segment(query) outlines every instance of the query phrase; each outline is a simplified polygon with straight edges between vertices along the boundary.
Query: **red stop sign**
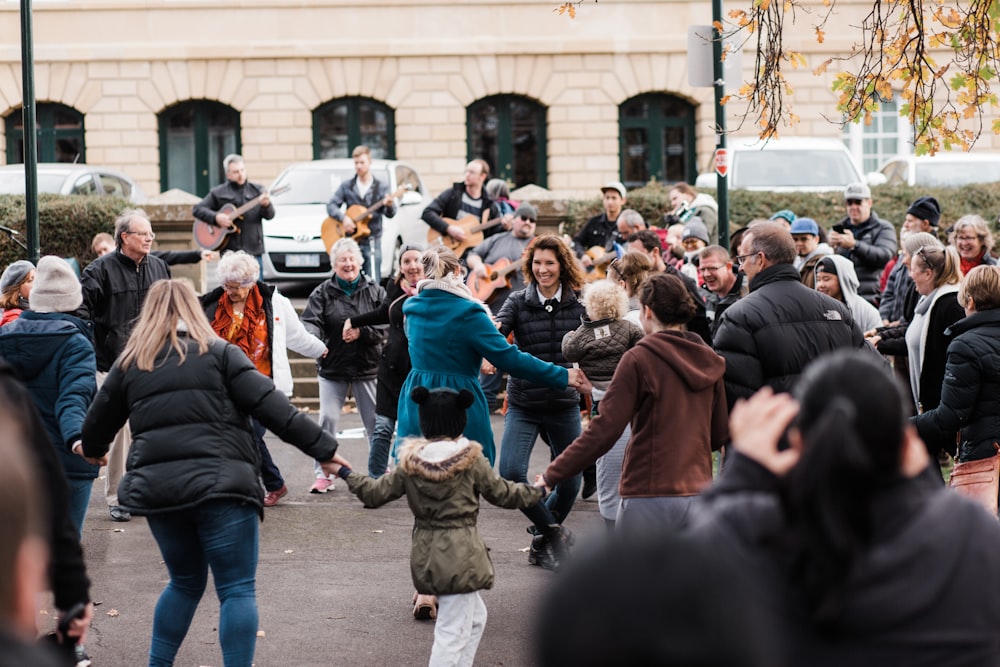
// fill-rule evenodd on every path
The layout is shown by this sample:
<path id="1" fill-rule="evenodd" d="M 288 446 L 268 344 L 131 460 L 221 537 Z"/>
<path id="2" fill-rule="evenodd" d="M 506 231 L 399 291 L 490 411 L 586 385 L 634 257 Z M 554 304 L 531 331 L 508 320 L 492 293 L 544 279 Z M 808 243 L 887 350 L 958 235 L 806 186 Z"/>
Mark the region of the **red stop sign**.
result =
<path id="1" fill-rule="evenodd" d="M 726 177 L 729 165 L 729 151 L 725 148 L 717 148 L 714 155 L 715 170 L 719 177 Z"/>

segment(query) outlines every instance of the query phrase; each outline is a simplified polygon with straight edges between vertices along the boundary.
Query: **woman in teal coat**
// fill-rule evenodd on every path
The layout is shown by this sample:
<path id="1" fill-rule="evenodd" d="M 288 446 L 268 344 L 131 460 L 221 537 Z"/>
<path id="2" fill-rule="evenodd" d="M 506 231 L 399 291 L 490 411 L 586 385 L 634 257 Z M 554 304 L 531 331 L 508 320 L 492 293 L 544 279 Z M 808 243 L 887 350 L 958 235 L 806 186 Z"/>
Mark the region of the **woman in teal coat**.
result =
<path id="1" fill-rule="evenodd" d="M 463 435 L 482 444 L 484 453 L 492 466 L 496 451 L 486 398 L 477 380 L 483 357 L 500 370 L 512 375 L 556 388 L 579 387 L 583 373 L 540 360 L 517 349 L 499 333 L 486 307 L 473 297 L 461 279 L 459 260 L 450 249 L 441 246 L 429 248 L 422 257 L 427 280 L 418 284 L 418 294 L 408 300 L 403 309 L 412 367 L 401 392 L 399 408 L 398 439 L 420 435 L 419 414 L 409 394 L 414 387 L 468 389 L 475 397 Z"/>

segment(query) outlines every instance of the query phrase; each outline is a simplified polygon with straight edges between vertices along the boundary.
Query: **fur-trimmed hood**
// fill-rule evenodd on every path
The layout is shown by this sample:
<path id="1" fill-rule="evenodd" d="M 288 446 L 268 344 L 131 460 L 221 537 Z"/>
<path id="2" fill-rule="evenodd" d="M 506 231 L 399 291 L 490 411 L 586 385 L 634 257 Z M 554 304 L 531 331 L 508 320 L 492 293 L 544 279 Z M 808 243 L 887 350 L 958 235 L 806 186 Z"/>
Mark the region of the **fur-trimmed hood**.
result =
<path id="1" fill-rule="evenodd" d="M 399 460 L 399 465 L 403 472 L 411 476 L 426 479 L 433 482 L 440 482 L 453 478 L 462 472 L 471 468 L 477 459 L 483 456 L 482 446 L 478 443 L 463 437 L 456 440 L 440 440 L 432 441 L 422 438 L 408 438 L 403 444 Z"/>

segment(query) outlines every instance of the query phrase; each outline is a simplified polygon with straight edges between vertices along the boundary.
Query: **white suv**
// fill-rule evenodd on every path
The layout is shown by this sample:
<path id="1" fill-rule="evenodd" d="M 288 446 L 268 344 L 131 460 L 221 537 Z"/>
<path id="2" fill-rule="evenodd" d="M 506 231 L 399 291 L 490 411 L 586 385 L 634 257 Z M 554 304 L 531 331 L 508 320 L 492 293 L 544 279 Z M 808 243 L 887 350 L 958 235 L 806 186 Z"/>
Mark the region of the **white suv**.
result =
<path id="1" fill-rule="evenodd" d="M 265 246 L 263 280 L 323 280 L 333 275 L 330 260 L 321 237 L 322 222 L 327 218 L 326 205 L 342 181 L 351 179 L 355 174 L 353 160 L 348 158 L 319 160 L 292 164 L 279 175 L 271 189 L 289 185 L 291 189 L 272 198 L 276 211 L 274 219 L 263 222 Z M 414 168 L 402 162 L 391 160 L 372 160 L 371 173 L 392 191 L 407 185 L 411 188 L 398 199 L 397 214 L 392 218 L 383 218 L 381 275 L 385 278 L 392 275 L 399 249 L 404 241 L 419 238 L 425 242 L 428 226 L 419 219 L 428 200 L 424 184 Z"/>
<path id="2" fill-rule="evenodd" d="M 816 192 L 842 190 L 850 183 L 865 182 L 875 186 L 885 181 L 878 173 L 864 177 L 847 148 L 840 140 L 790 137 L 763 141 L 758 138 L 734 138 L 727 141 L 730 158 L 727 178 L 729 189 L 761 190 L 779 192 Z M 717 188 L 717 178 L 715 172 L 698 175 L 696 186 L 700 188 Z"/>

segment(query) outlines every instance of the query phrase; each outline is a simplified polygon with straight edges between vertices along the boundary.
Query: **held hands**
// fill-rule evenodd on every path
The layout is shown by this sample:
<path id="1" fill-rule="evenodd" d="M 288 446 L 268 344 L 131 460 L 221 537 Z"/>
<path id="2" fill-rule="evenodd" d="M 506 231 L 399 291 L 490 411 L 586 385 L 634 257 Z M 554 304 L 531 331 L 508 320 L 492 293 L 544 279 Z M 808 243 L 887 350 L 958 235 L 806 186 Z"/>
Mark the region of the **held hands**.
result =
<path id="1" fill-rule="evenodd" d="M 485 375 L 492 375 L 496 373 L 496 367 L 486 359 L 483 359 L 481 365 L 481 373 Z"/>
<path id="2" fill-rule="evenodd" d="M 88 457 L 84 454 L 81 440 L 77 440 L 71 447 L 71 451 L 82 458 L 89 463 L 93 465 L 103 466 L 107 465 L 107 455 L 100 457 Z"/>
<path id="3" fill-rule="evenodd" d="M 542 474 L 537 474 L 534 483 L 534 487 L 540 488 L 544 490 L 546 495 L 550 494 L 552 491 L 552 489 L 547 482 Z"/>
<path id="4" fill-rule="evenodd" d="M 330 475 L 337 475 L 342 467 L 353 468 L 349 462 L 338 454 L 328 461 L 319 463 L 325 474 Z"/>
<path id="5" fill-rule="evenodd" d="M 577 368 L 570 368 L 568 371 L 568 377 L 567 386 L 572 387 L 577 390 L 580 394 L 588 394 L 593 392 L 593 386 L 581 369 Z"/>
<path id="6" fill-rule="evenodd" d="M 349 343 L 357 341 L 360 336 L 360 329 L 351 326 L 351 319 L 346 319 L 342 332 L 342 338 L 344 342 Z"/>
<path id="7" fill-rule="evenodd" d="M 769 470 L 776 475 L 781 476 L 787 473 L 798 461 L 799 451 L 795 448 L 782 451 L 778 449 L 779 441 L 799 409 L 798 403 L 788 394 L 775 394 L 770 387 L 764 387 L 750 398 L 737 400 L 730 416 L 730 431 L 733 447 Z"/>

